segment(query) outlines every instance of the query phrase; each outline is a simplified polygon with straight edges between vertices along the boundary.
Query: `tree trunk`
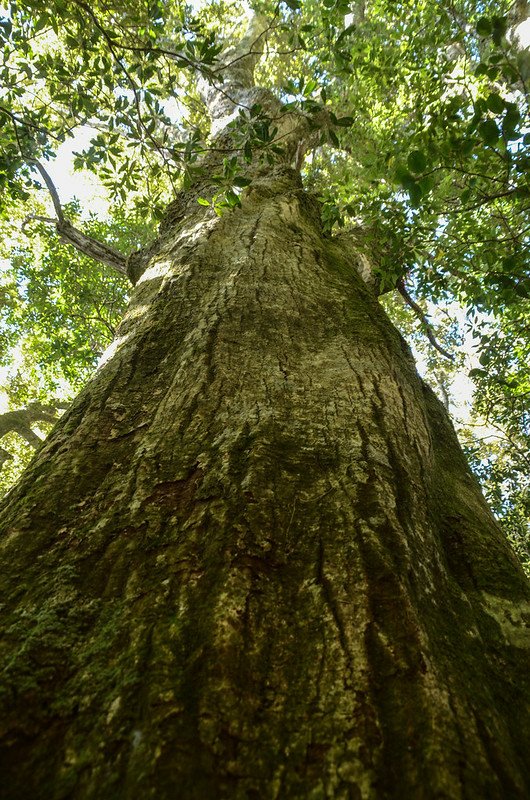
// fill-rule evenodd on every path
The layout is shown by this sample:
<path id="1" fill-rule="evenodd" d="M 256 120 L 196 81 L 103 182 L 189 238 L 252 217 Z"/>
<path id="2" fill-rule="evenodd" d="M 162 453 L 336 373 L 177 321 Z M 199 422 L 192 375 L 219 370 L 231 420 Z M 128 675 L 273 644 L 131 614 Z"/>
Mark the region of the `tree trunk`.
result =
<path id="1" fill-rule="evenodd" d="M 317 203 L 301 189 L 296 172 L 285 168 L 253 181 L 240 208 L 220 218 L 183 196 L 164 224 L 158 253 L 139 282 L 117 340 L 99 370 L 58 425 L 4 505 L 1 585 L 4 613 L 0 794 L 10 800 L 195 799 L 374 798 L 527 798 L 529 794 L 529 636 L 523 625 L 530 609 L 526 581 L 471 476 L 442 405 L 417 375 L 408 348 L 356 271 L 354 256 L 339 242 L 322 236 Z"/>

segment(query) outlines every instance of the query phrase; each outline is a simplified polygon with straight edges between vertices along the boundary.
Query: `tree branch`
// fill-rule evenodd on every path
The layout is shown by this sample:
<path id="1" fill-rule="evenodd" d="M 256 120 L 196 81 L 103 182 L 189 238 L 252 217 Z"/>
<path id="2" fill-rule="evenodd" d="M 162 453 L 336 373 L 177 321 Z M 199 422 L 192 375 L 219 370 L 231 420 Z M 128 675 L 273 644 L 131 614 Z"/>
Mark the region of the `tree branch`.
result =
<path id="1" fill-rule="evenodd" d="M 13 456 L 7 451 L 1 447 L 0 448 L 0 473 L 2 469 L 5 462 L 13 459 Z"/>
<path id="2" fill-rule="evenodd" d="M 123 275 L 127 275 L 127 257 L 106 243 L 99 241 L 77 229 L 64 215 L 57 190 L 50 175 L 44 167 L 38 160 L 31 158 L 26 160 L 38 170 L 45 182 L 52 199 L 56 215 L 56 219 L 34 214 L 27 216 L 22 226 L 23 231 L 29 222 L 33 220 L 54 224 L 61 240 L 62 241 L 75 247 L 79 252 L 111 267 Z"/>
<path id="3" fill-rule="evenodd" d="M 256 48 L 261 39 L 265 40 L 274 24 L 269 22 L 262 16 L 254 12 L 250 19 L 245 33 L 236 45 L 228 49 L 224 54 L 224 64 L 216 71 L 225 73 L 222 77 L 230 84 L 248 88 L 254 86 L 254 70 L 264 51 Z"/>
<path id="4" fill-rule="evenodd" d="M 254 86 L 254 70 L 261 56 L 262 48 L 257 47 L 259 41 L 268 33 L 270 26 L 265 18 L 258 14 L 253 14 L 248 23 L 246 31 L 236 44 L 227 48 L 220 59 L 221 65 L 216 72 L 224 71 L 222 78 L 226 88 L 222 88 L 210 77 L 202 78 L 199 82 L 199 91 L 208 109 L 216 133 L 223 128 L 233 113 L 240 108 L 249 109 L 256 101 L 251 90 Z"/>
<path id="5" fill-rule="evenodd" d="M 54 424 L 59 418 L 58 411 L 69 406 L 65 403 L 59 400 L 53 404 L 44 404 L 37 401 L 28 404 L 25 408 L 0 414 L 0 439 L 11 432 L 17 433 L 32 447 L 36 449 L 41 445 L 43 440 L 32 430 L 32 425 L 39 421 Z M 0 447 L 0 471 L 5 462 L 13 458 L 9 452 Z"/>
<path id="6" fill-rule="evenodd" d="M 63 222 L 65 218 L 62 209 L 58 193 L 56 188 L 49 174 L 40 162 L 36 159 L 32 158 L 28 158 L 26 162 L 36 167 L 45 182 L 51 197 L 58 222 Z"/>
<path id="7" fill-rule="evenodd" d="M 414 300 L 408 292 L 405 286 L 403 279 L 400 279 L 396 285 L 398 291 L 419 320 L 431 345 L 441 354 L 450 361 L 454 362 L 454 356 L 444 349 L 436 340 L 433 329 L 425 314 L 419 305 Z"/>

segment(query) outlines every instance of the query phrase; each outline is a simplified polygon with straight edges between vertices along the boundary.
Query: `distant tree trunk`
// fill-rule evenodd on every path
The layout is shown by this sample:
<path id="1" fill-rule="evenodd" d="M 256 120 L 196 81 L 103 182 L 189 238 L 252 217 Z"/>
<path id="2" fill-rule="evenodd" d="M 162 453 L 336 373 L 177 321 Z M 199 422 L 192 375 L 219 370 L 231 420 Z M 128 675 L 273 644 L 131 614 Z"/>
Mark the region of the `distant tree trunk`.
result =
<path id="1" fill-rule="evenodd" d="M 443 407 L 417 375 L 407 347 L 355 270 L 355 257 L 321 231 L 317 203 L 301 189 L 296 172 L 283 167 L 253 181 L 240 208 L 220 218 L 183 196 L 164 224 L 158 253 L 140 280 L 108 359 L 62 419 L 3 506 L 1 590 L 3 614 L 0 795 L 8 800 L 230 798 L 525 798 L 529 796 L 529 639 L 524 623 L 530 609 L 525 579 L 468 470 Z"/>

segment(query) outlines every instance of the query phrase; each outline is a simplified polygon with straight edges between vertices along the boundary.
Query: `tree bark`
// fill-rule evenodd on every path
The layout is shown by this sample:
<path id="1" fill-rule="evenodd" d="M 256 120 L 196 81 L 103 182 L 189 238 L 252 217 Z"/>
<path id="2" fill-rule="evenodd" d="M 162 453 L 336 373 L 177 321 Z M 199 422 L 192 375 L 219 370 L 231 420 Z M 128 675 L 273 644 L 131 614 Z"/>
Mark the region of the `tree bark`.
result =
<path id="1" fill-rule="evenodd" d="M 298 173 L 286 166 L 260 171 L 252 164 L 241 207 L 219 218 L 195 201 L 205 186 L 181 194 L 169 211 L 145 273 L 143 255 L 128 264 L 136 287 L 118 336 L 93 379 L 63 417 L 3 506 L 1 588 L 4 607 L 2 710 L 0 717 L 0 794 L 10 800 L 144 800 L 236 800 L 430 798 L 527 798 L 529 794 L 529 592 L 527 582 L 472 478 L 443 407 L 417 375 L 407 346 L 379 307 L 365 267 L 345 238 L 324 237 L 317 201 L 303 191 Z M 251 43 L 264 34 L 264 21 L 253 20 L 246 38 L 227 57 L 222 91 L 205 90 L 219 145 L 234 145 L 229 123 L 240 107 L 258 103 L 275 121 L 287 165 L 312 127 L 300 116 L 284 113 L 272 93 L 252 85 L 257 52 Z"/>
<path id="2" fill-rule="evenodd" d="M 11 800 L 270 798 L 527 798 L 530 792 L 528 584 L 468 469 L 444 408 L 417 375 L 409 350 L 362 279 L 344 242 L 323 236 L 317 202 L 302 190 L 297 174 L 285 166 L 256 179 L 244 193 L 242 207 L 219 218 L 196 203 L 174 205 L 149 268 L 139 279 L 128 311 L 104 363 L 59 423 L 2 507 L 3 611 L 0 795 Z"/>

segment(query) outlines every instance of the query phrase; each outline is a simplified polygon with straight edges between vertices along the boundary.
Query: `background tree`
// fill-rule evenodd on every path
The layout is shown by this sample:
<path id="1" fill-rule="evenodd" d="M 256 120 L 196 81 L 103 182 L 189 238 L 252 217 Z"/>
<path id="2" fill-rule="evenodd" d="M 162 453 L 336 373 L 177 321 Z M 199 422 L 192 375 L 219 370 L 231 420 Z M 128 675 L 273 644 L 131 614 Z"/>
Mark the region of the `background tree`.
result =
<path id="1" fill-rule="evenodd" d="M 468 300 L 477 321 L 501 317 L 514 341 L 524 311 L 525 173 L 521 167 L 526 119 L 524 61 L 505 38 L 510 23 L 484 8 L 478 20 L 465 4 L 449 9 L 391 4 L 261 7 L 242 40 L 230 47 L 231 8 L 209 7 L 198 22 L 184 8 L 88 6 L 77 2 L 37 13 L 13 5 L 6 23 L 6 174 L 14 206 L 39 175 L 53 195 L 42 161 L 51 155 L 50 135 L 61 140 L 76 124 L 89 122 L 99 130 L 80 162 L 94 165 L 117 196 L 131 188 L 131 206 L 158 214 L 160 192 L 179 189 L 151 246 L 119 249 L 76 227 L 54 196 L 55 232 L 85 253 L 98 251 L 137 286 L 106 360 L 64 417 L 4 505 L 7 626 L 3 755 L 24 763 L 8 784 L 14 796 L 168 796 L 179 786 L 187 796 L 425 796 L 425 786 L 445 797 L 527 795 L 527 585 L 466 468 L 442 408 L 414 373 L 407 348 L 380 310 L 376 297 L 396 285 L 441 357 L 442 346 L 414 296 Z M 170 96 L 177 84 L 185 90 L 188 137 L 181 141 L 157 92 Z M 518 363 L 511 377 L 490 381 L 488 337 L 481 360 L 485 394 L 501 384 L 518 401 L 525 392 Z M 28 103 L 34 63 L 47 72 Z M 221 9 L 225 48 L 213 38 Z M 493 252 L 509 261 L 509 275 L 490 259 Z M 140 166 L 147 199 L 134 195 Z M 488 215 L 492 242 L 485 249 L 482 228 Z M 53 219 L 38 209 L 29 211 L 39 224 Z M 473 251 L 469 275 L 458 268 Z M 107 306 L 98 322 L 113 326 Z M 23 59 L 13 65 L 12 41 Z M 300 168 L 312 193 L 302 191 Z M 131 138 L 132 159 L 121 145 Z"/>

